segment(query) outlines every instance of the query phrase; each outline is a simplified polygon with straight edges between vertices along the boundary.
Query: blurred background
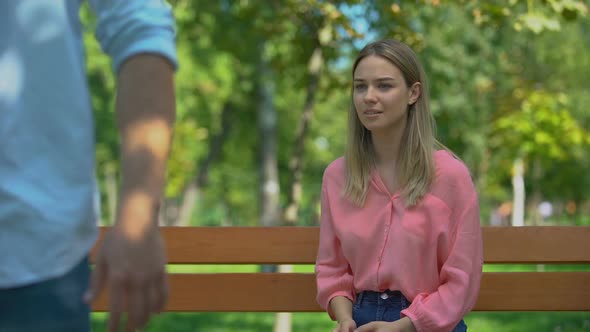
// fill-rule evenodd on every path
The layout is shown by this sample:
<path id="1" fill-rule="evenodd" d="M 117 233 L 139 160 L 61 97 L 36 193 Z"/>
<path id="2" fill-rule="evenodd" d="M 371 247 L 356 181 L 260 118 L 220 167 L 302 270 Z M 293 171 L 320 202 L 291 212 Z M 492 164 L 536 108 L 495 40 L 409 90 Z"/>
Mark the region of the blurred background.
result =
<path id="1" fill-rule="evenodd" d="M 416 51 L 426 70 L 439 139 L 461 157 L 471 171 L 480 197 L 482 225 L 590 225 L 590 6 L 587 1 L 565 0 L 354 1 L 292 0 L 260 1 L 236 0 L 170 0 L 177 20 L 177 37 L 180 66 L 176 76 L 177 112 L 174 145 L 168 169 L 168 183 L 161 215 L 162 225 L 195 226 L 318 225 L 321 177 L 327 164 L 343 154 L 346 137 L 347 114 L 350 104 L 351 64 L 359 50 L 368 42 L 383 38 L 395 38 L 408 44 Z M 97 169 L 102 199 L 102 225 L 111 224 L 118 189 L 118 137 L 113 115 L 115 83 L 108 58 L 103 55 L 91 31 L 96 19 L 86 7 L 81 16 L 87 28 L 85 34 L 90 85 L 97 126 Z M 590 313 L 471 313 L 466 320 L 472 331 L 590 331 Z M 156 318 L 145 331 L 273 331 L 274 314 L 168 314 Z M 294 314 L 293 331 L 329 331 L 334 325 L 325 314 Z M 186 271 L 217 272 L 224 267 L 170 267 Z M 104 314 L 93 314 L 96 331 L 104 327 Z M 253 267 L 227 267 L 231 271 L 257 269 Z M 314 267 L 299 267 L 304 271 L 312 271 Z"/>

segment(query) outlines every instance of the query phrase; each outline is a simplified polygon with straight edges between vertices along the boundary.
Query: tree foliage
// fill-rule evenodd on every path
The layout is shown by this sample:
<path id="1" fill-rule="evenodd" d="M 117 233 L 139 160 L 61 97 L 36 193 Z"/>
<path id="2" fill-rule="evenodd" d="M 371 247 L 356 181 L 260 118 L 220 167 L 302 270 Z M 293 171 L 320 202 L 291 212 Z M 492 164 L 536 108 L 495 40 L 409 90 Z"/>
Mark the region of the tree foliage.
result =
<path id="1" fill-rule="evenodd" d="M 258 225 L 259 212 L 258 189 L 260 182 L 258 170 L 260 139 L 256 122 L 259 103 L 258 87 L 262 84 L 274 84 L 273 103 L 278 116 L 277 153 L 280 188 L 287 188 L 293 180 L 290 165 L 296 144 L 297 127 L 304 110 L 309 80 L 309 60 L 315 50 L 321 49 L 324 61 L 313 103 L 313 113 L 304 142 L 302 192 L 299 223 L 309 225 L 317 222 L 318 202 L 323 171 L 332 160 L 343 154 L 347 114 L 349 107 L 350 64 L 359 48 L 371 40 L 389 37 L 400 39 L 414 48 L 425 66 L 431 89 L 432 109 L 437 121 L 439 138 L 465 161 L 472 171 L 480 194 L 484 216 L 497 204 L 511 197 L 511 166 L 514 158 L 523 157 L 527 164 L 528 191 L 539 191 L 543 198 L 558 202 L 588 203 L 590 158 L 587 152 L 590 145 L 590 97 L 588 93 L 590 72 L 590 27 L 587 3 L 573 0 L 483 1 L 478 0 L 446 1 L 425 0 L 412 2 L 375 0 L 365 1 L 284 0 L 275 2 L 238 1 L 170 0 L 177 20 L 177 37 L 180 66 L 176 76 L 177 116 L 173 148 L 168 168 L 166 203 L 172 216 L 181 207 L 187 187 L 195 181 L 209 155 L 215 139 L 225 129 L 220 153 L 211 160 L 191 221 L 200 225 Z M 97 173 L 101 186 L 105 219 L 109 219 L 109 181 L 116 178 L 118 162 L 118 137 L 113 115 L 115 80 L 108 60 L 101 52 L 93 36 L 94 19 L 86 8 L 81 14 L 85 24 L 88 76 L 97 127 Z M 261 79 L 259 64 L 261 55 L 269 58 L 272 81 Z M 229 106 L 231 125 L 224 128 L 222 114 Z M 288 202 L 288 190 L 281 190 L 280 203 L 283 208 Z"/>

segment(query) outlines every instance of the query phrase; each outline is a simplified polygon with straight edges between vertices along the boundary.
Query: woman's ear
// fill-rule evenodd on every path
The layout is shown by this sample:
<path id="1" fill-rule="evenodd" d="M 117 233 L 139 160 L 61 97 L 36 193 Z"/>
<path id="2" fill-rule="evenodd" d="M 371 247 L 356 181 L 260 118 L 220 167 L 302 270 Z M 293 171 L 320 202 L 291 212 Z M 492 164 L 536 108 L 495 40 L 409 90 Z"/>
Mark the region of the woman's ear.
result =
<path id="1" fill-rule="evenodd" d="M 410 106 L 414 104 L 417 101 L 421 94 L 422 90 L 422 86 L 420 82 L 415 82 L 409 89 L 408 93 L 409 95 L 408 105 Z"/>

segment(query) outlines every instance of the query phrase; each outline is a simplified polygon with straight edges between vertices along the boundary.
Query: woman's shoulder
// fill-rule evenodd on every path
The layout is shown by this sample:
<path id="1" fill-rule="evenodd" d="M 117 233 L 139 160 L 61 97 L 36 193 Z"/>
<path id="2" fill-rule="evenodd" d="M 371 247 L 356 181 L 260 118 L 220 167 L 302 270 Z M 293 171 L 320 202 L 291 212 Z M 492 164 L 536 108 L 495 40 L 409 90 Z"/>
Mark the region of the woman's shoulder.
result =
<path id="1" fill-rule="evenodd" d="M 436 178 L 442 177 L 455 179 L 460 179 L 466 177 L 470 178 L 470 172 L 467 166 L 455 155 L 451 152 L 447 150 L 437 150 L 434 155 L 436 172 Z"/>
<path id="2" fill-rule="evenodd" d="M 470 171 L 463 161 L 462 161 L 452 153 L 446 150 L 439 150 L 435 152 L 435 168 L 436 170 L 433 191 L 443 196 L 456 194 L 459 191 L 470 190 L 473 188 L 473 184 Z"/>
<path id="3" fill-rule="evenodd" d="M 325 169 L 323 176 L 323 183 L 329 182 L 333 182 L 334 181 L 339 182 L 343 181 L 345 174 L 345 161 L 344 157 L 339 157 L 331 162 Z"/>

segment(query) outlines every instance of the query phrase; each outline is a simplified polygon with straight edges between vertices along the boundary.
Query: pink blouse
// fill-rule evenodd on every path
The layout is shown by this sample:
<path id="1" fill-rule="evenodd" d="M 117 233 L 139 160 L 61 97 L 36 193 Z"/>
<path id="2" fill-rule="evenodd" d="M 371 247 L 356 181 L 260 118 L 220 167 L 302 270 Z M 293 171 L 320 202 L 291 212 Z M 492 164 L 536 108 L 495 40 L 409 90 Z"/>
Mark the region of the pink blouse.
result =
<path id="1" fill-rule="evenodd" d="M 373 173 L 364 208 L 360 208 L 342 196 L 345 179 L 345 164 L 343 158 L 337 159 L 327 167 L 323 177 L 319 250 L 316 262 L 317 302 L 334 318 L 328 303 L 336 296 L 345 296 L 354 302 L 357 292 L 369 291 L 399 290 L 412 304 L 401 314 L 410 318 L 418 332 L 450 331 L 473 307 L 478 297 L 483 261 L 483 252 L 478 199 L 468 170 L 464 164 L 445 151 L 435 152 L 436 175 L 430 190 L 414 207 L 408 208 L 404 205 L 399 193 L 390 194 L 377 173 Z"/>

